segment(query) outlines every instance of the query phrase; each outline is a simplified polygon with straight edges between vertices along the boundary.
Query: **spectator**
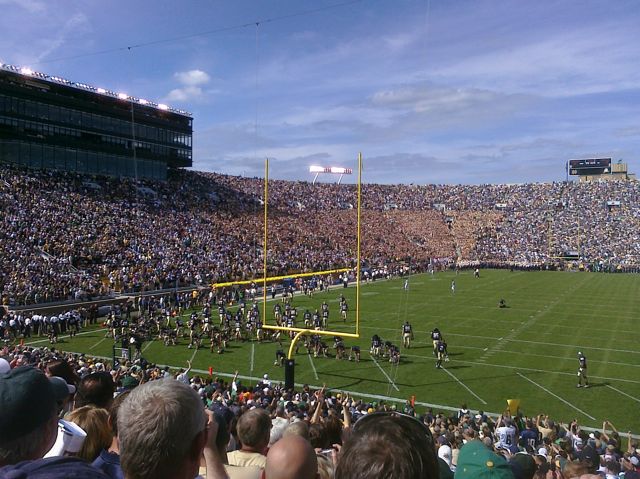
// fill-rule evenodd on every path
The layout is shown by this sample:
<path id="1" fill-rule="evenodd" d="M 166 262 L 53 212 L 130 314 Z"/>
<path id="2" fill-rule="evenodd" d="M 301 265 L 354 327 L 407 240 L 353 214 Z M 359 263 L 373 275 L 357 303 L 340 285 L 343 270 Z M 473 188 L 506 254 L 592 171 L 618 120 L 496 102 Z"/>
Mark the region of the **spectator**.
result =
<path id="1" fill-rule="evenodd" d="M 350 435 L 342 448 L 335 475 L 336 479 L 353 479 L 374 477 L 378 478 L 411 479 L 437 479 L 439 475 L 439 467 L 431 433 L 428 428 L 414 418 L 396 413 L 391 414 L 387 413 L 381 414 L 371 413 L 356 422 Z"/>
<path id="2" fill-rule="evenodd" d="M 56 398 L 53 387 L 42 372 L 30 367 L 17 367 L 8 372 L 0 374 L 0 448 L 0 479 L 24 477 L 39 479 L 53 479 L 69 477 L 82 477 L 88 479 L 108 479 L 103 474 L 78 458 L 66 457 L 56 457 L 41 459 L 51 448 L 56 440 L 57 426 L 58 401 L 63 401 L 62 397 Z M 63 390 L 64 395 L 69 393 Z"/>
<path id="3" fill-rule="evenodd" d="M 123 402 L 118 412 L 118 435 L 120 446 L 121 465 L 127 479 L 161 478 L 191 479 L 197 475 L 201 456 L 203 452 L 207 469 L 207 479 L 225 478 L 226 474 L 215 444 L 218 427 L 212 412 L 205 413 L 202 401 L 194 390 L 179 381 L 165 379 L 146 383 L 134 389 Z"/>
<path id="4" fill-rule="evenodd" d="M 119 445 L 117 421 L 119 408 L 130 392 L 126 391 L 118 395 L 113 401 L 109 413 L 108 423 L 111 429 L 112 437 L 112 441 L 108 448 L 103 449 L 97 458 L 93 461 L 92 465 L 101 470 L 112 479 L 124 479 L 124 474 L 121 467 L 120 460 L 120 450 Z"/>
<path id="5" fill-rule="evenodd" d="M 49 451 L 55 442 L 57 431 L 57 417 L 58 409 L 52 385 L 45 375 L 33 368 L 27 367 L 18 367 L 0 375 L 0 448 L 0 466 L 41 458 Z"/>
<path id="6" fill-rule="evenodd" d="M 241 415 L 237 424 L 237 430 L 238 438 L 241 444 L 241 448 L 228 454 L 229 464 L 237 466 L 253 466 L 264 468 L 266 464 L 266 458 L 265 454 L 270 438 L 271 420 L 267 412 L 263 409 L 255 408 Z"/>
<path id="7" fill-rule="evenodd" d="M 91 463 L 97 458 L 102 450 L 107 448 L 111 445 L 113 437 L 108 422 L 109 414 L 105 409 L 97 408 L 93 406 L 83 406 L 66 415 L 65 419 L 76 424 L 85 431 L 87 435 L 77 456 L 86 461 Z"/>
<path id="8" fill-rule="evenodd" d="M 291 435 L 277 441 L 270 449 L 267 455 L 266 464 L 264 471 L 264 479 L 314 479 L 318 478 L 318 461 L 314 450 L 308 441 L 299 436 Z"/>
<path id="9" fill-rule="evenodd" d="M 112 376 L 106 372 L 96 372 L 83 377 L 80 381 L 75 396 L 75 407 L 77 408 L 88 405 L 93 405 L 99 408 L 103 408 L 109 410 L 113 401 L 113 395 L 115 391 L 115 385 Z"/>
<path id="10" fill-rule="evenodd" d="M 471 441 L 462 447 L 459 455 L 457 468 L 454 477 L 458 479 L 515 479 L 512 471 L 507 462 L 503 457 L 496 454 L 479 441 Z"/>

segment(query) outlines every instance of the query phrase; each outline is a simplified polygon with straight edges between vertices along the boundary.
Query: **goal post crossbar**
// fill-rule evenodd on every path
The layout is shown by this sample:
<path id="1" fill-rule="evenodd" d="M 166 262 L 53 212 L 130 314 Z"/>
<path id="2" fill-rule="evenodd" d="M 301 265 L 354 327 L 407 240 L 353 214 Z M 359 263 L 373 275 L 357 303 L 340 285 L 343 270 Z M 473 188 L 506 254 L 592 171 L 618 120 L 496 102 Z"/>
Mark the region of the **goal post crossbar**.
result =
<path id="1" fill-rule="evenodd" d="M 352 268 L 341 268 L 337 269 L 327 270 L 315 272 L 300 273 L 276 276 L 264 278 L 257 278 L 249 280 L 235 281 L 231 281 L 220 283 L 213 283 L 211 287 L 216 288 L 238 285 L 244 285 L 254 283 L 266 283 L 288 279 L 292 279 L 304 277 L 325 275 L 337 273 L 347 272 L 352 270 Z"/>

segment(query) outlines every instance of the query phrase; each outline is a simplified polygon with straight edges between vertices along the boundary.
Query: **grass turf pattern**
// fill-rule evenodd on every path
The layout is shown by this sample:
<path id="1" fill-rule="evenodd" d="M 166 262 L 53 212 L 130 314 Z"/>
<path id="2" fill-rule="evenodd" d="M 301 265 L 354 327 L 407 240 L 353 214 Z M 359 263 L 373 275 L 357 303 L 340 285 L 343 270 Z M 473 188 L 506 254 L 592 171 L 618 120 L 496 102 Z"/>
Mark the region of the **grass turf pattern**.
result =
<path id="1" fill-rule="evenodd" d="M 347 350 L 355 343 L 362 347 L 362 360 L 358 363 L 331 358 L 312 358 L 302 345 L 296 359 L 296 382 L 395 399 L 403 402 L 413 395 L 419 405 L 429 404 L 458 407 L 464 402 L 473 410 L 500 412 L 506 409 L 506 399 L 520 399 L 522 411 L 529 415 L 544 413 L 565 423 L 577 418 L 584 426 L 601 427 L 603 419 L 609 420 L 622 431 L 640 432 L 640 349 L 638 345 L 640 337 L 640 276 L 628 274 L 613 274 L 482 270 L 478 279 L 470 271 L 438 273 L 410 276 L 408 290 L 404 289 L 402 279 L 361 284 L 361 339 L 345 339 Z M 284 369 L 274 365 L 275 352 L 280 346 L 271 342 L 232 342 L 224 354 L 209 353 L 208 340 L 199 351 L 187 348 L 188 338 L 175 347 L 165 347 L 159 340 L 144 344 L 144 357 L 155 363 L 184 368 L 191 357 L 194 369 L 206 372 L 210 366 L 216 373 L 232 373 L 237 369 L 242 377 L 257 378 L 268 372 L 272 380 L 284 382 Z M 296 295 L 294 302 L 299 311 L 298 325 L 306 308 L 313 312 L 325 300 L 330 306 L 329 328 L 354 333 L 355 286 L 316 293 L 312 299 Z M 396 366 L 383 359 L 373 360 L 369 354 L 371 336 L 376 333 L 383 339 L 401 345 L 401 325 L 406 319 L 412 324 L 415 338 L 410 349 L 402 348 L 402 361 Z M 113 341 L 104 337 L 104 330 L 94 330 L 60 342 L 58 349 L 110 357 Z M 435 368 L 430 333 L 435 326 L 440 329 L 448 344 L 450 359 L 441 370 Z M 578 350 L 587 356 L 590 389 L 577 388 Z M 340 319 L 339 296 L 345 294 L 350 310 L 346 325 Z M 273 324 L 273 303 L 267 305 L 267 320 Z M 507 308 L 497 308 L 500 298 L 505 298 Z M 451 280 L 457 281 L 455 295 L 451 291 Z M 332 337 L 324 340 L 332 347 Z M 286 353 L 289 345 L 288 338 L 284 343 Z M 217 322 L 217 310 L 211 319 Z M 256 383 L 246 378 L 244 384 Z"/>

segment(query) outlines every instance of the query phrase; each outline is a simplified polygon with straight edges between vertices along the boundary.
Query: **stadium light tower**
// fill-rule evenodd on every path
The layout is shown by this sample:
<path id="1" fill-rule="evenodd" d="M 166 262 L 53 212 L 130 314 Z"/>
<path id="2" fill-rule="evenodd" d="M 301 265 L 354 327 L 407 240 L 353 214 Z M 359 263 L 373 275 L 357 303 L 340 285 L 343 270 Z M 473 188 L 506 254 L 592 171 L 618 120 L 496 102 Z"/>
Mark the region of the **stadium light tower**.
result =
<path id="1" fill-rule="evenodd" d="M 345 174 L 350 175 L 352 174 L 352 168 L 336 167 L 330 167 L 314 166 L 309 166 L 309 172 L 315 174 L 312 184 L 316 184 L 315 183 L 320 173 L 321 174 L 339 174 L 340 176 L 338 180 L 338 184 L 340 184 L 342 179 Z"/>

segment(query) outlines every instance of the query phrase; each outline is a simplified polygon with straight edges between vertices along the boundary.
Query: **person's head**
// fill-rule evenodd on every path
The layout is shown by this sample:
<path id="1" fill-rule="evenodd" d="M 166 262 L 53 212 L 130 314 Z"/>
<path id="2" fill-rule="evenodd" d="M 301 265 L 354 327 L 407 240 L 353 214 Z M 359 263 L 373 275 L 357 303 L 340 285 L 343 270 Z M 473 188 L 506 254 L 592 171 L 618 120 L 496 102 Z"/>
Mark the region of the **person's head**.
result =
<path id="1" fill-rule="evenodd" d="M 64 359 L 53 359 L 46 364 L 45 369 L 45 373 L 49 376 L 55 376 L 63 378 L 67 383 L 75 386 L 79 382 L 79 378 L 69 363 Z"/>
<path id="2" fill-rule="evenodd" d="M 146 383 L 132 390 L 119 408 L 117 423 L 121 465 L 127 479 L 196 477 L 199 462 L 206 440 L 206 417 L 203 404 L 197 393 L 184 383 L 171 379 L 164 379 Z"/>
<path id="3" fill-rule="evenodd" d="M 294 435 L 290 435 L 279 440 L 271 447 L 267 455 L 266 465 L 264 470 L 263 479 L 316 479 L 318 475 L 318 462 L 316 457 L 316 453 L 308 441 L 299 436 Z"/>
<path id="4" fill-rule="evenodd" d="M 307 422 L 303 421 L 295 421 L 297 422 L 290 423 L 285 429 L 283 433 L 283 437 L 291 435 L 297 435 L 309 441 L 309 426 Z"/>
<path id="5" fill-rule="evenodd" d="M 117 439 L 118 433 L 117 421 L 120 407 L 130 392 L 131 391 L 124 391 L 117 396 L 113 401 L 109 410 L 109 424 L 113 437 Z"/>
<path id="6" fill-rule="evenodd" d="M 112 433 L 108 423 L 109 413 L 104 409 L 91 406 L 84 406 L 74 410 L 66 415 L 65 419 L 78 425 L 85 431 L 87 435 L 80 450 L 77 455 L 88 462 L 95 460 L 103 449 L 108 449 L 112 441 Z"/>
<path id="7" fill-rule="evenodd" d="M 80 381 L 77 388 L 75 398 L 75 408 L 91 405 L 109 410 L 113 399 L 113 394 L 115 390 L 115 384 L 110 374 L 106 372 L 96 372 L 83 377 Z"/>
<path id="8" fill-rule="evenodd" d="M 455 479 L 515 479 L 513 472 L 506 460 L 488 448 L 481 441 L 470 441 L 461 448 L 459 453 L 455 475 Z"/>
<path id="9" fill-rule="evenodd" d="M 335 479 L 356 479 L 373 477 L 403 479 L 435 479 L 439 477 L 439 467 L 432 437 L 429 429 L 415 418 L 396 413 L 371 413 L 356 422 L 350 435 L 344 443 L 336 471 Z"/>
<path id="10" fill-rule="evenodd" d="M 257 452 L 263 452 L 269 443 L 271 424 L 272 426 L 270 415 L 263 409 L 259 408 L 255 408 L 241 415 L 237 424 L 237 430 L 238 438 L 244 447 L 250 448 Z"/>
<path id="11" fill-rule="evenodd" d="M 22 461 L 41 458 L 50 450 L 56 440 L 58 407 L 52 384 L 42 372 L 34 368 L 28 367 L 18 367 L 0 375 L 0 466 L 15 464 Z"/>

